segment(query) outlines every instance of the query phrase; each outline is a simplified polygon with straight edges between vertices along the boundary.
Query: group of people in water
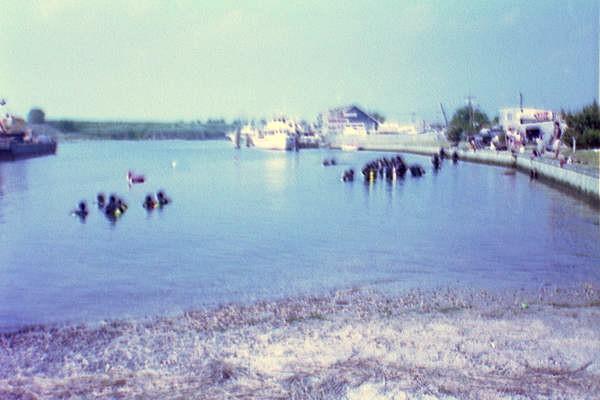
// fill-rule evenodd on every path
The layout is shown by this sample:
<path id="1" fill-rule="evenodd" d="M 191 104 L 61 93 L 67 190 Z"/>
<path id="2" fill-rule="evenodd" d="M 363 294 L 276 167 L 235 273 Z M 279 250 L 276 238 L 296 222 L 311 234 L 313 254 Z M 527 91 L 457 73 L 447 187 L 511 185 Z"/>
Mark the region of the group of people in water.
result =
<path id="1" fill-rule="evenodd" d="M 363 167 L 361 172 L 366 182 L 372 182 L 379 178 L 391 181 L 399 178 L 403 178 L 408 171 L 414 177 L 422 177 L 425 173 L 425 169 L 419 164 L 408 165 L 399 154 L 391 158 L 382 157 L 368 162 Z M 450 157 L 444 148 L 440 148 L 439 154 L 434 154 L 431 160 L 434 171 L 440 170 L 443 160 Z M 344 182 L 350 182 L 354 180 L 354 169 L 348 169 L 343 172 L 341 179 Z M 451 156 L 453 163 L 457 163 L 459 158 L 458 154 L 455 150 Z M 330 160 L 326 159 L 322 165 L 337 165 Z"/>
<path id="2" fill-rule="evenodd" d="M 95 203 L 99 209 L 104 213 L 106 217 L 114 221 L 128 210 L 128 205 L 126 201 L 115 194 L 111 194 L 107 199 L 104 193 L 101 192 L 97 194 Z M 161 208 L 171 202 L 171 199 L 165 194 L 164 190 L 159 190 L 156 194 L 152 193 L 147 194 L 142 205 L 147 211 L 151 211 L 157 208 Z M 89 210 L 86 201 L 82 199 L 79 203 L 76 209 L 72 211 L 72 215 L 85 219 L 89 215 Z M 135 174 L 130 170 L 127 174 L 127 181 L 130 188 L 134 184 L 145 183 L 145 175 Z"/>
<path id="3" fill-rule="evenodd" d="M 127 203 L 121 198 L 115 194 L 111 194 L 108 199 L 108 203 L 107 204 L 105 196 L 102 192 L 97 195 L 97 199 L 96 203 L 99 209 L 103 211 L 107 217 L 112 218 L 116 218 L 120 216 L 126 212 L 128 207 Z"/>
<path id="4" fill-rule="evenodd" d="M 108 198 L 108 202 L 104 193 L 97 193 L 95 205 L 104 213 L 106 217 L 112 220 L 115 220 L 125 213 L 128 208 L 128 204 L 122 198 L 115 194 L 111 194 Z M 156 194 L 150 193 L 146 196 L 142 205 L 146 210 L 150 211 L 156 208 L 160 208 L 172 202 L 163 190 L 159 190 Z M 81 200 L 76 209 L 72 211 L 72 214 L 84 220 L 89 214 L 89 210 L 86 200 Z"/>
<path id="5" fill-rule="evenodd" d="M 151 193 L 147 194 L 143 203 L 143 207 L 148 210 L 152 210 L 156 208 L 162 207 L 170 203 L 171 201 L 162 190 L 161 190 L 156 193 L 156 197 Z"/>

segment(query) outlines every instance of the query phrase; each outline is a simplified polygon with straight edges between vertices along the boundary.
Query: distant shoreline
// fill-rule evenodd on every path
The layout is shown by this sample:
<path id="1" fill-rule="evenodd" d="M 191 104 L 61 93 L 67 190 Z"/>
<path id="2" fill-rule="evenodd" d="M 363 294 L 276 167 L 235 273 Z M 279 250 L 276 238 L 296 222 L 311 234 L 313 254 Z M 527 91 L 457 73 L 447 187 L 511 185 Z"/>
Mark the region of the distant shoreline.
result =
<path id="1" fill-rule="evenodd" d="M 227 132 L 235 128 L 233 124 L 228 124 L 221 120 L 202 123 L 198 122 L 131 122 L 109 121 L 50 120 L 43 124 L 35 124 L 31 125 L 35 134 L 53 137 L 60 141 L 83 140 L 168 140 L 172 139 L 193 140 L 225 140 Z"/>
<path id="2" fill-rule="evenodd" d="M 600 394 L 600 288 L 592 283 L 570 288 L 545 287 L 535 291 L 517 291 L 499 294 L 466 289 L 412 290 L 394 295 L 358 290 L 337 291 L 325 296 L 311 296 L 259 302 L 251 305 L 229 304 L 214 310 L 194 310 L 175 317 L 157 317 L 150 320 L 123 320 L 91 325 L 35 326 L 12 333 L 0 334 L 0 397 L 14 398 L 26 393 L 34 397 L 164 397 L 241 398 L 322 398 L 341 399 L 378 398 L 464 398 L 592 398 Z"/>

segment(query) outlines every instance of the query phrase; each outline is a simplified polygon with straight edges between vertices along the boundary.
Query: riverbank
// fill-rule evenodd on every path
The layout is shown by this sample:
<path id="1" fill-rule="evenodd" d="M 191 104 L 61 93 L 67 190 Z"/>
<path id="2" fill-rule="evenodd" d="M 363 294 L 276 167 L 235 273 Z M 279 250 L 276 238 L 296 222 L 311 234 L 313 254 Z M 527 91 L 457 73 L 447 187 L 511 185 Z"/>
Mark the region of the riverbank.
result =
<path id="1" fill-rule="evenodd" d="M 456 151 L 461 161 L 466 161 L 515 168 L 562 189 L 577 194 L 596 207 L 600 207 L 600 165 L 595 166 L 580 164 L 566 164 L 561 167 L 559 161 L 548 156 L 532 158 L 530 152 L 514 155 L 506 151 L 495 151 L 488 149 L 475 151 L 462 149 L 452 149 L 447 141 L 440 135 L 431 134 L 399 139 L 388 135 L 381 135 L 382 137 L 363 139 L 353 144 L 361 150 L 402 152 L 429 156 L 439 153 L 440 148 L 445 148 L 448 153 Z M 339 143 L 333 142 L 333 148 L 339 147 Z"/>
<path id="2" fill-rule="evenodd" d="M 294 298 L 248 305 L 228 305 L 215 310 L 194 310 L 179 316 L 140 321 L 116 321 L 97 324 L 59 327 L 39 326 L 0 335 L 0 397 L 9 399 L 60 398 L 185 398 L 368 399 L 593 398 L 600 394 L 600 288 L 591 283 L 574 288 L 545 288 L 532 292 L 497 293 L 451 289 L 431 291 L 411 291 L 393 296 L 371 291 L 339 291 L 326 296 Z"/>

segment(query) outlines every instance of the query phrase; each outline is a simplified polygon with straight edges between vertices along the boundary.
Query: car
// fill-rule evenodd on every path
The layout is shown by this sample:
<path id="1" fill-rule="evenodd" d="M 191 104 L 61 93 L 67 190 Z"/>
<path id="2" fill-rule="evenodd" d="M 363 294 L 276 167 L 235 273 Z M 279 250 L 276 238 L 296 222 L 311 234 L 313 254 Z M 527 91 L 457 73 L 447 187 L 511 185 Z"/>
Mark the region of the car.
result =
<path id="1" fill-rule="evenodd" d="M 498 127 L 493 127 L 491 128 L 486 128 L 482 129 L 479 133 L 475 135 L 475 139 L 477 143 L 486 146 L 490 146 L 493 139 L 503 133 L 502 129 Z"/>

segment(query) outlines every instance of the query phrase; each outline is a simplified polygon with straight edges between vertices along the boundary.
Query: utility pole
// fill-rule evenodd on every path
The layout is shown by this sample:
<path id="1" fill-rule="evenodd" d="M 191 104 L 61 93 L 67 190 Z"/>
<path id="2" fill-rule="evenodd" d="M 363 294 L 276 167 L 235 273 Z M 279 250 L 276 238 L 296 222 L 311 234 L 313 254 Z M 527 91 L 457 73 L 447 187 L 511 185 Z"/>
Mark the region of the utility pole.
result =
<path id="1" fill-rule="evenodd" d="M 473 122 L 474 117 L 473 113 L 474 114 L 472 102 L 475 98 L 476 97 L 472 96 L 469 92 L 469 95 L 467 96 L 469 111 L 469 130 L 472 131 L 468 133 L 470 134 L 473 133 L 474 129 Z"/>
<path id="2" fill-rule="evenodd" d="M 445 126 L 447 129 L 448 125 L 448 121 L 446 113 L 443 106 L 441 102 L 440 103 L 441 111 L 445 121 Z"/>
<path id="3" fill-rule="evenodd" d="M 520 110 L 522 114 L 523 111 L 523 96 L 521 92 L 519 93 L 520 99 Z"/>

